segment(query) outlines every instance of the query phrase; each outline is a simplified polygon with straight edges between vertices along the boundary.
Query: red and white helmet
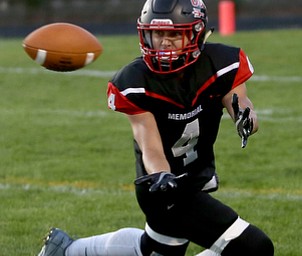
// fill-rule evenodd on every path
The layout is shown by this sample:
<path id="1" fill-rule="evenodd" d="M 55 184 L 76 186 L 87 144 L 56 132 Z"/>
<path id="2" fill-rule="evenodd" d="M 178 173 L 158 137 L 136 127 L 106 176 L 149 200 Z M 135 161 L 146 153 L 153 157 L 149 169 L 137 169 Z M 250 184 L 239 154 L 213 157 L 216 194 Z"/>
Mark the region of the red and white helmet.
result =
<path id="1" fill-rule="evenodd" d="M 140 46 L 144 60 L 147 65 L 153 72 L 165 74 L 178 71 L 195 62 L 200 54 L 203 47 L 204 39 L 208 20 L 206 7 L 202 0 L 147 0 L 143 8 L 140 16 L 137 22 L 137 26 L 140 42 Z M 162 30 L 177 31 L 182 33 L 182 38 L 183 42 L 180 49 L 168 50 L 155 50 L 152 45 L 151 35 L 153 30 Z M 185 45 L 185 37 L 189 38 L 189 43 Z"/>

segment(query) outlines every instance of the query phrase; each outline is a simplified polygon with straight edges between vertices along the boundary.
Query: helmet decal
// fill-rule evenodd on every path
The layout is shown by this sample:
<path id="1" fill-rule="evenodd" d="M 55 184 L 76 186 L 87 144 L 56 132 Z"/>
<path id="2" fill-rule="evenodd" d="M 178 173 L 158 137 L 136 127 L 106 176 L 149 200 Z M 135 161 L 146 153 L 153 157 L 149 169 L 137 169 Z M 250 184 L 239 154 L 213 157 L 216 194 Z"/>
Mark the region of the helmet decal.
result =
<path id="1" fill-rule="evenodd" d="M 205 5 L 202 0 L 191 0 L 191 3 L 193 7 L 193 12 L 192 12 L 194 16 L 194 18 L 204 18 L 205 14 L 205 13 L 201 10 L 206 8 Z"/>
<path id="2" fill-rule="evenodd" d="M 202 12 L 201 11 L 199 8 L 195 8 L 194 6 L 193 11 L 194 12 L 192 12 L 194 16 L 194 18 L 200 18 L 204 16 L 204 13 Z"/>
<path id="3" fill-rule="evenodd" d="M 158 28 L 160 26 L 161 28 L 165 28 L 167 25 L 167 28 L 171 28 L 171 25 L 173 25 L 173 21 L 170 19 L 152 19 L 151 23 L 149 24 L 154 25 L 153 27 L 156 28 Z M 151 25 L 150 28 L 152 28 L 152 27 Z"/>
<path id="4" fill-rule="evenodd" d="M 203 1 L 201 0 L 191 0 L 191 3 L 193 7 L 205 8 L 205 5 Z"/>

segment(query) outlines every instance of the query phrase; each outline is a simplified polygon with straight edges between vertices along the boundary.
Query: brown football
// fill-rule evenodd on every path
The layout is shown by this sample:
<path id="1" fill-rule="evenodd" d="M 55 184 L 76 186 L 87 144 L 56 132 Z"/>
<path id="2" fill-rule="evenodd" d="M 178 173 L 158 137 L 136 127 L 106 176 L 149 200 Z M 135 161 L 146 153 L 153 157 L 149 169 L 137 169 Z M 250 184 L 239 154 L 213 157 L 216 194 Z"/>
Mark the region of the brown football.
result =
<path id="1" fill-rule="evenodd" d="M 67 23 L 51 23 L 53 24 L 46 25 L 35 30 L 26 37 L 23 42 L 23 48 L 29 56 L 39 64 L 50 70 L 59 71 L 71 71 L 79 69 L 96 60 L 103 51 L 103 47 L 95 36 L 83 28 L 73 24 Z"/>

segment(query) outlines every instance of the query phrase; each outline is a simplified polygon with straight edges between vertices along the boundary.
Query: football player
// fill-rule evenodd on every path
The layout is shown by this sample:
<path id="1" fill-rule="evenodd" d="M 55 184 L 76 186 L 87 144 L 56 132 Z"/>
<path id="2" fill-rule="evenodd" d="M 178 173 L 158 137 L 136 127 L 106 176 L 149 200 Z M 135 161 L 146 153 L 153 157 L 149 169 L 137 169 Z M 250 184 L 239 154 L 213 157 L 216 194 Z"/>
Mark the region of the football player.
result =
<path id="1" fill-rule="evenodd" d="M 207 26 L 208 20 L 206 7 L 202 0 L 147 0 L 138 19 L 137 25 L 142 55 L 118 71 L 108 85 L 108 104 L 111 109 L 126 114 L 133 130 L 137 177 L 135 181 L 136 195 L 139 204 L 146 217 L 145 230 L 126 228 L 107 234 L 73 240 L 64 232 L 59 229 L 52 229 L 40 254 L 42 256 L 85 256 L 109 255 L 118 256 L 143 255 L 184 256 L 190 241 L 207 249 L 198 256 L 274 256 L 274 248 L 271 239 L 257 227 L 244 220 L 231 208 L 213 197 L 210 193 L 218 189 L 219 180 L 216 172 L 213 146 L 215 142 L 224 107 L 235 122 L 237 131 L 241 138 L 241 146 L 246 147 L 248 137 L 257 131 L 258 127 L 257 117 L 247 93 L 246 82 L 253 74 L 253 68 L 243 49 L 219 44 L 205 42 L 212 31 Z"/>

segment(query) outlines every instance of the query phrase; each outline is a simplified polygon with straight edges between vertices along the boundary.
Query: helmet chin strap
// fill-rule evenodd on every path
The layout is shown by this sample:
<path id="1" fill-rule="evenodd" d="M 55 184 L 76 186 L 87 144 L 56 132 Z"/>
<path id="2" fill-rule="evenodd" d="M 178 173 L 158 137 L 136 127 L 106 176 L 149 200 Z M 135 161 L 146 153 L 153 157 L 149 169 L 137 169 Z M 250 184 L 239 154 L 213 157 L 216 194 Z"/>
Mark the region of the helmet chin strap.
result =
<path id="1" fill-rule="evenodd" d="M 203 44 L 205 44 L 207 40 L 212 34 L 214 32 L 214 28 L 213 27 L 208 31 L 206 32 L 203 42 Z"/>
<path id="2" fill-rule="evenodd" d="M 199 55 L 201 50 L 202 51 L 204 48 L 204 46 L 209 37 L 211 36 L 214 31 L 214 30 L 213 26 L 211 29 L 206 32 L 200 48 L 199 54 L 195 56 L 198 57 Z"/>
<path id="3" fill-rule="evenodd" d="M 206 32 L 201 46 L 200 48 L 192 53 L 192 57 L 195 58 L 196 58 L 200 55 L 202 50 L 203 50 L 204 46 L 204 45 L 209 37 L 211 36 L 214 30 L 213 26 L 209 31 Z"/>

